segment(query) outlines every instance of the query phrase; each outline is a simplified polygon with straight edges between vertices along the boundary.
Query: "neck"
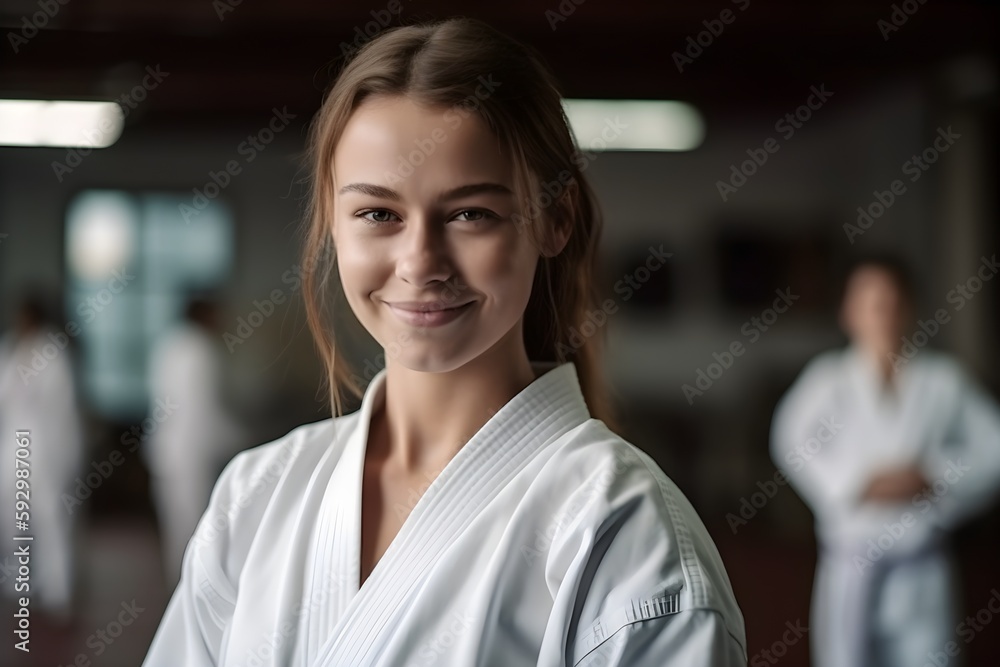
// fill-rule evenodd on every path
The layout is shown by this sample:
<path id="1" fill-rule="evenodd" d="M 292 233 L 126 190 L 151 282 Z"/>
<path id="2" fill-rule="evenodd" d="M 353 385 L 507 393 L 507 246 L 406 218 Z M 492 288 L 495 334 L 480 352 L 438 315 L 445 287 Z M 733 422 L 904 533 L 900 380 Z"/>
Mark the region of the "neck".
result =
<path id="1" fill-rule="evenodd" d="M 459 368 L 440 373 L 415 371 L 400 364 L 388 363 L 387 367 L 384 405 L 372 419 L 378 421 L 384 438 L 382 455 L 404 471 L 414 473 L 424 470 L 442 468 L 490 418 L 523 389 L 534 381 L 536 376 L 522 345 L 514 354 L 500 341 L 494 348 Z M 519 334 L 514 340 L 521 341 Z"/>
<path id="2" fill-rule="evenodd" d="M 870 346 L 861 346 L 861 351 L 867 360 L 877 371 L 878 375 L 884 384 L 890 384 L 895 376 L 891 355 L 898 355 L 900 351 L 897 347 Z"/>

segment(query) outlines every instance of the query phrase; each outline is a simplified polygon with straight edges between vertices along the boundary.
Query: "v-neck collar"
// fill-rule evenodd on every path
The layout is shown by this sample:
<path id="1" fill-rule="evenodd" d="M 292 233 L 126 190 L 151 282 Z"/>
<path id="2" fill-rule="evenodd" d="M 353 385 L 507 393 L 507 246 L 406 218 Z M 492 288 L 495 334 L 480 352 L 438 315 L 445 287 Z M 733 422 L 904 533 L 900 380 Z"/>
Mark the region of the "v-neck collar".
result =
<path id="1" fill-rule="evenodd" d="M 883 411 L 887 408 L 898 410 L 910 379 L 908 369 L 904 367 L 894 371 L 893 376 L 890 381 L 892 386 L 888 388 L 880 370 L 865 350 L 856 345 L 850 345 L 846 350 L 847 357 L 855 388 L 869 405 L 878 411 Z"/>
<path id="2" fill-rule="evenodd" d="M 381 558 L 360 588 L 361 508 L 364 462 L 372 415 L 385 399 L 386 369 L 382 369 L 371 381 L 365 393 L 342 459 L 327 488 L 328 499 L 322 504 L 319 552 L 316 564 L 338 568 L 338 588 L 329 614 L 319 614 L 326 622 L 309 630 L 326 633 L 317 655 L 309 651 L 310 665 L 361 664 L 369 651 L 435 560 L 463 531 L 487 502 L 545 445 L 591 418 L 573 363 L 536 362 L 531 366 L 544 372 L 497 411 L 452 458 L 422 494 Z M 316 571 L 313 580 L 322 578 L 324 573 Z"/>
<path id="3" fill-rule="evenodd" d="M 881 385 L 882 380 L 876 367 L 858 346 L 852 344 L 847 350 L 852 386 L 855 393 L 855 404 L 861 407 L 867 416 L 869 429 L 878 429 L 885 441 L 883 450 L 892 451 L 910 441 L 929 442 L 930 438 L 926 432 L 927 424 L 921 413 L 926 409 L 927 374 L 924 352 L 919 352 L 896 371 L 893 380 L 894 386 L 890 394 Z M 914 449 L 911 443 L 909 451 L 911 456 L 917 456 L 922 447 Z"/>

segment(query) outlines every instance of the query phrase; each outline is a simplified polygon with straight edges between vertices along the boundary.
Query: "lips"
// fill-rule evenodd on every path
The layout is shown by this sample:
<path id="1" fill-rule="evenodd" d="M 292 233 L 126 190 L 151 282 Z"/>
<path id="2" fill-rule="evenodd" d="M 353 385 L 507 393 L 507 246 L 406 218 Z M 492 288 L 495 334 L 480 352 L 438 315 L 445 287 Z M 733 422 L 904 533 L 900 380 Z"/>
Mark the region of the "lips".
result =
<path id="1" fill-rule="evenodd" d="M 443 306 L 437 302 L 426 303 L 414 302 L 385 302 L 390 306 L 399 310 L 404 310 L 410 312 L 422 313 L 447 311 L 456 310 L 472 303 L 472 301 L 468 301 L 454 306 Z"/>
<path id="2" fill-rule="evenodd" d="M 470 301 L 455 307 L 431 309 L 431 304 L 423 304 L 428 310 L 412 310 L 400 307 L 395 304 L 387 302 L 385 303 L 399 319 L 408 325 L 422 327 L 434 327 L 443 325 L 456 320 L 472 309 L 474 301 Z M 421 304 L 410 304 L 415 305 L 420 306 Z"/>

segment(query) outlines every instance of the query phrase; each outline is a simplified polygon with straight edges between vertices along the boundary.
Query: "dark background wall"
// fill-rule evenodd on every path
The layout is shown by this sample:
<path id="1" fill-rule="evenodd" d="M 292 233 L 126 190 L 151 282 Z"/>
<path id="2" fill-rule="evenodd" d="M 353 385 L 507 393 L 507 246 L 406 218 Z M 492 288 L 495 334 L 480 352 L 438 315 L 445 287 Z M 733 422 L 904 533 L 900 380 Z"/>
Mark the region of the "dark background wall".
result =
<path id="1" fill-rule="evenodd" d="M 536 47 L 551 63 L 568 97 L 677 98 L 695 104 L 706 120 L 706 142 L 692 153 L 599 153 L 587 171 L 605 207 L 606 286 L 635 271 L 651 244 L 672 253 L 671 262 L 611 318 L 607 365 L 632 441 L 651 453 L 691 499 L 720 546 L 746 619 L 751 656 L 780 639 L 785 623 L 807 618 L 814 554 L 811 515 L 792 490 L 783 486 L 747 524 L 733 531 L 726 517 L 775 473 L 766 448 L 773 405 L 811 355 L 844 343 L 835 318 L 838 266 L 858 251 L 891 250 L 906 258 L 918 277 L 919 317 L 946 306 L 946 294 L 997 251 L 997 10 L 993 2 L 901 3 L 915 10 L 897 29 L 886 32 L 895 4 L 860 2 L 824 4 L 761 1 L 735 3 L 517 2 L 487 6 L 410 0 L 391 24 L 462 14 L 476 16 Z M 10 324 L 14 299 L 29 282 L 61 294 L 66 282 L 65 230 L 67 206 L 76 194 L 92 188 L 190 193 L 237 155 L 240 142 L 266 125 L 276 107 L 296 117 L 220 194 L 234 215 L 234 266 L 223 290 L 229 327 L 282 283 L 282 275 L 298 262 L 305 129 L 335 71 L 342 43 L 354 40 L 386 3 L 296 1 L 276 3 L 68 1 L 27 42 L 10 41 L 40 9 L 35 1 L 7 0 L 0 11 L 5 42 L 0 49 L 0 97 L 116 98 L 135 87 L 150 66 L 168 73 L 129 114 L 120 141 L 85 157 L 70 173 L 56 174 L 51 163 L 68 159 L 66 149 L 0 147 L 0 329 Z M 168 594 L 155 585 L 155 529 L 141 464 L 133 460 L 92 498 L 80 538 L 81 605 L 97 627 L 126 596 L 142 595 L 152 611 L 100 664 L 138 664 Z M 291 299 L 228 358 L 234 405 L 262 443 L 327 414 L 316 392 L 321 374 L 299 300 Z M 1000 388 L 999 285 L 988 283 L 931 343 L 956 355 L 995 396 Z M 996 585 L 996 510 L 963 529 L 958 540 L 968 613 L 981 609 Z M 852 241 L 844 228 L 897 178 L 908 188 L 874 225 Z M 724 201 L 717 183 L 771 136 L 781 147 Z M 901 170 L 906 161 L 932 144 L 940 127 L 961 135 L 916 182 Z M 683 389 L 737 340 L 747 349 L 702 395 L 686 396 Z M 728 7 L 736 18 L 679 72 L 674 57 Z M 743 327 L 786 288 L 801 298 L 753 341 Z M 90 416 L 88 460 L 103 457 L 128 425 Z M 833 94 L 788 138 L 774 124 L 805 102 L 814 86 Z M 985 634 L 968 647 L 969 664 L 994 664 L 1000 644 Z M 84 648 L 84 634 L 49 648 L 63 661 Z M 806 641 L 790 647 L 781 664 L 808 665 Z M 122 560 L 114 593 L 100 579 L 115 558 Z M 359 367 L 379 352 L 369 340 L 355 347 Z M 574 10 L 553 26 L 546 11 Z"/>

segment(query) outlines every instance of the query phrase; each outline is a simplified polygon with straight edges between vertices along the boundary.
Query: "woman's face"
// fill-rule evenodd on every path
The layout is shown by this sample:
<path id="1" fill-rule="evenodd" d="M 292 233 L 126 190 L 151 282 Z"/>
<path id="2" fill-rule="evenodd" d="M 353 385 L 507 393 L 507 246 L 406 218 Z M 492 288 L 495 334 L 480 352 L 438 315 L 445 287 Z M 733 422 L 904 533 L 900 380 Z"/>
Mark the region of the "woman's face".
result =
<path id="1" fill-rule="evenodd" d="M 499 345 L 507 348 L 497 358 L 523 351 L 522 317 L 528 302 L 539 253 L 511 217 L 517 212 L 511 160 L 501 150 L 499 142 L 478 115 L 419 106 L 407 97 L 368 97 L 350 116 L 334 156 L 334 215 L 332 230 L 340 276 L 348 302 L 359 321 L 385 350 L 388 358 L 413 370 L 442 373 L 459 367 Z M 440 311 L 430 320 L 418 313 L 420 304 Z"/>

